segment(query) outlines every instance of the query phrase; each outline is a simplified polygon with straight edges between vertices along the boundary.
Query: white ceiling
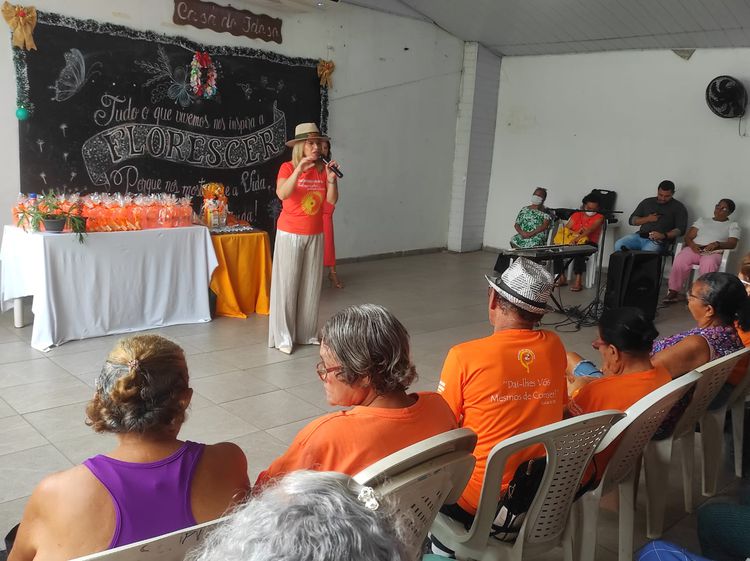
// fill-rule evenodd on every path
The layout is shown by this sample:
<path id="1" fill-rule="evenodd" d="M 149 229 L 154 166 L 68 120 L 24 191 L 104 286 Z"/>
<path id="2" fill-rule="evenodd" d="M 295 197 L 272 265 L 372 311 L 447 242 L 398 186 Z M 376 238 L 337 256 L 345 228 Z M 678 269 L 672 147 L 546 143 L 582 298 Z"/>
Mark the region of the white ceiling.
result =
<path id="1" fill-rule="evenodd" d="M 634 49 L 678 49 L 750 47 L 750 0 L 340 0 L 347 3 L 389 13 L 431 21 L 462 40 L 477 41 L 498 55 L 529 55 L 574 53 Z M 326 10 L 335 10 L 337 5 L 329 0 L 325 4 Z"/>

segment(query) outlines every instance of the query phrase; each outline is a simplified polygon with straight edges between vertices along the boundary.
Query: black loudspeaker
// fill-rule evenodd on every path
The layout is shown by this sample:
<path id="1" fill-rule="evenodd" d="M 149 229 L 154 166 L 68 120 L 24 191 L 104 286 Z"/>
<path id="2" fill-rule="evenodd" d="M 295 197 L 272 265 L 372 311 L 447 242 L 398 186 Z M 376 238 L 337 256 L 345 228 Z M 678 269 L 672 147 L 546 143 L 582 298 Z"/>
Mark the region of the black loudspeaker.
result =
<path id="1" fill-rule="evenodd" d="M 659 280 L 661 275 L 662 257 L 660 253 L 637 251 L 619 251 L 613 253 L 610 258 L 607 276 L 607 283 L 604 301 L 604 309 L 631 306 L 640 308 L 651 321 L 655 316 L 658 300 Z"/>

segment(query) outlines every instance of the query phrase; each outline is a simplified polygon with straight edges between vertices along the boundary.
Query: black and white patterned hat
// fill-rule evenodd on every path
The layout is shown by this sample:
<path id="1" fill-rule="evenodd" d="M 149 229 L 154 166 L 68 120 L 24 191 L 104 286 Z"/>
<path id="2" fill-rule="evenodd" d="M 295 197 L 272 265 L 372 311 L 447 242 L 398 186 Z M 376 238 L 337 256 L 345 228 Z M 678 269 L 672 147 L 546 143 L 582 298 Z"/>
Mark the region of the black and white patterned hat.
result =
<path id="1" fill-rule="evenodd" d="M 554 287 L 554 280 L 551 274 L 541 265 L 524 257 L 519 257 L 503 273 L 500 277 L 493 278 L 484 275 L 489 284 L 500 296 L 519 307 L 530 312 L 542 314 L 546 312 L 546 306 Z"/>

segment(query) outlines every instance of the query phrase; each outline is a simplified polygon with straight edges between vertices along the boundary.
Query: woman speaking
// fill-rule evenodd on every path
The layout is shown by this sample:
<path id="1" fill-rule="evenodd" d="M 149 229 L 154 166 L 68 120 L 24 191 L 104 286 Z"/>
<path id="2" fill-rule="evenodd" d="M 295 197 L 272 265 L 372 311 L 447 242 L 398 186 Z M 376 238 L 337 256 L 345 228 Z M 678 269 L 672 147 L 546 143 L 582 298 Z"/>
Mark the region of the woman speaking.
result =
<path id="1" fill-rule="evenodd" d="M 269 326 L 269 347 L 274 347 L 287 354 L 291 354 L 294 344 L 319 344 L 316 334 L 323 268 L 323 222 L 322 211 L 324 200 L 335 206 L 338 198 L 337 179 L 331 168 L 337 166 L 334 160 L 326 166 L 322 161 L 322 143 L 331 139 L 322 135 L 315 123 L 301 123 L 295 129 L 295 136 L 285 144 L 292 148 L 292 160 L 282 164 L 278 174 L 276 193 L 282 203 L 282 211 L 278 219 L 273 261 Z"/>

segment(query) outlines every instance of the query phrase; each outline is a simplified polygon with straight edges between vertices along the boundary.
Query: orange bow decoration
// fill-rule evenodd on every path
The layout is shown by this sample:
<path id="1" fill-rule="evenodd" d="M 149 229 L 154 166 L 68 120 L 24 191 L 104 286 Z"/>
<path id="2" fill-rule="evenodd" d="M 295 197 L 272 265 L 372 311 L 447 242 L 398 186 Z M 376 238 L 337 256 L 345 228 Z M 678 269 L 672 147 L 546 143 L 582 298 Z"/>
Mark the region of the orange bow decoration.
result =
<path id="1" fill-rule="evenodd" d="M 204 199 L 209 200 L 216 199 L 220 201 L 226 202 L 225 189 L 224 185 L 220 183 L 213 182 L 211 183 L 206 183 L 202 185 L 202 192 Z"/>
<path id="2" fill-rule="evenodd" d="M 13 33 L 12 43 L 14 47 L 23 48 L 27 50 L 37 50 L 36 46 L 33 39 L 33 31 L 37 22 L 37 14 L 34 6 L 25 7 L 18 5 L 12 5 L 6 0 L 2 6 L 2 13 L 5 20 Z"/>
<path id="3" fill-rule="evenodd" d="M 317 73 L 320 80 L 320 85 L 328 88 L 332 87 L 332 83 L 331 76 L 335 69 L 335 65 L 333 61 L 329 61 L 319 60 L 317 67 Z"/>

